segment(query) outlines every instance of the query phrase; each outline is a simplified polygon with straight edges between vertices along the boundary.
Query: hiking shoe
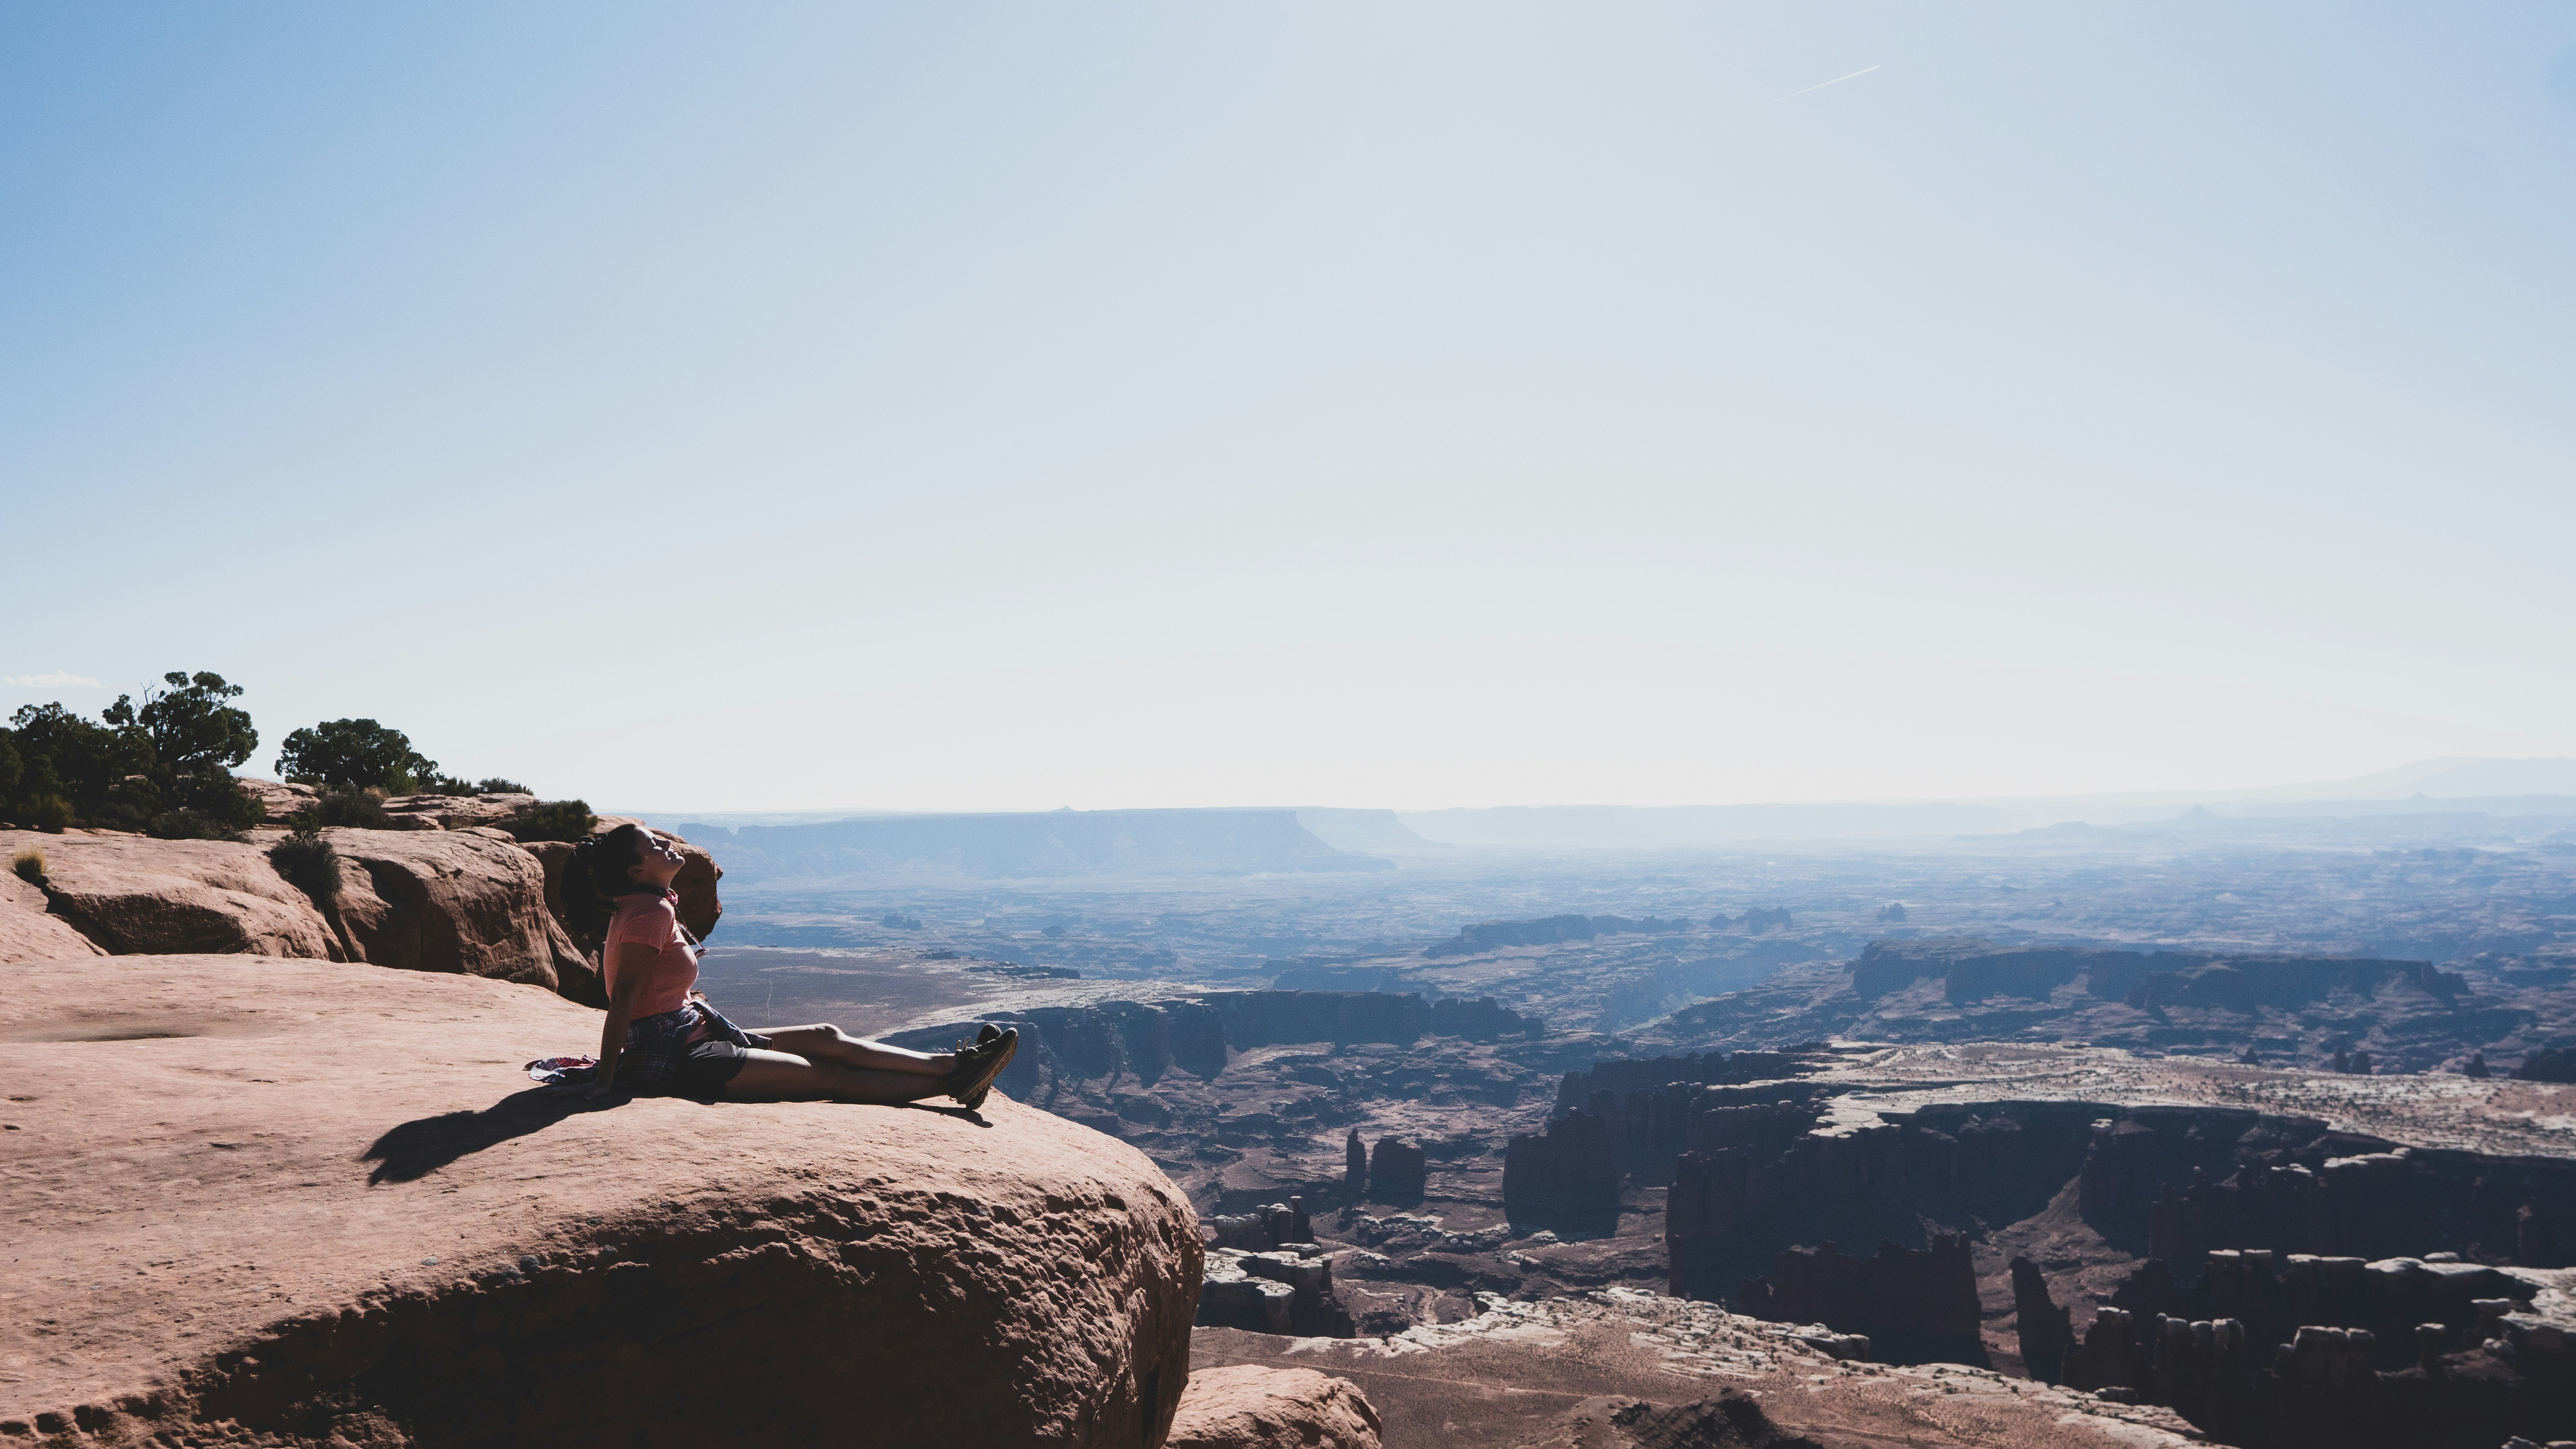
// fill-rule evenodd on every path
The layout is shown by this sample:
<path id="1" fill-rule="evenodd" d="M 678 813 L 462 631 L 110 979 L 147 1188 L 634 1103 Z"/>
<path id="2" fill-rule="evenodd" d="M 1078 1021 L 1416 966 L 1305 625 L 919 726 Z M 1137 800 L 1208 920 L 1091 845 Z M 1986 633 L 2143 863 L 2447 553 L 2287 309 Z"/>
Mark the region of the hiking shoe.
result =
<path id="1" fill-rule="evenodd" d="M 970 1111 L 979 1109 L 988 1096 L 995 1079 L 1015 1056 L 1018 1039 L 1016 1028 L 995 1031 L 993 1037 L 959 1053 L 960 1063 L 950 1075 L 946 1084 L 948 1093 Z"/>
<path id="2" fill-rule="evenodd" d="M 1001 1030 L 989 1022 L 982 1025 L 973 1041 L 959 1040 L 953 1049 L 956 1054 L 968 1053 L 972 1048 L 985 1046 L 998 1039 L 1001 1034 Z"/>

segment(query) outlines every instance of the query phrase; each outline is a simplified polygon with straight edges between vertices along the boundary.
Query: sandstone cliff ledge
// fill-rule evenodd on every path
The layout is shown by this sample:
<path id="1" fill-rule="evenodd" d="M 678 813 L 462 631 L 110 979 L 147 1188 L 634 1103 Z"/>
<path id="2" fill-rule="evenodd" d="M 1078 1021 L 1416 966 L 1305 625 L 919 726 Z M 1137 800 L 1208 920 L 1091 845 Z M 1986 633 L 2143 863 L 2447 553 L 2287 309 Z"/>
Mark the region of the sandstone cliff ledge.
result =
<path id="1" fill-rule="evenodd" d="M 982 1114 L 816 1104 L 713 1105 L 653 1098 L 600 1107 L 542 1097 L 519 1071 L 528 1058 L 595 1046 L 597 1015 L 525 984 L 275 956 L 110 956 L 13 964 L 0 1005 L 0 1202 L 11 1249 L 0 1264 L 0 1443 L 245 1443 L 300 1445 L 739 1443 L 1149 1445 L 1161 1442 L 1183 1388 L 1203 1255 L 1191 1209 L 1148 1160 L 1116 1140 L 996 1097 Z"/>
<path id="2" fill-rule="evenodd" d="M 605 1006 L 595 967 L 596 942 L 575 942 L 563 927 L 556 879 L 573 846 L 557 842 L 519 842 L 503 831 L 461 817 L 449 826 L 424 813 L 416 830 L 333 828 L 320 832 L 338 855 L 337 890 L 318 897 L 282 877 L 269 854 L 286 832 L 262 826 L 245 841 L 162 840 L 122 832 L 79 830 L 58 834 L 0 830 L 0 860 L 32 852 L 44 861 L 40 879 L 0 876 L 0 964 L 96 954 L 230 953 L 352 961 L 424 971 L 458 972 L 540 985 L 594 1007 Z M 675 883 L 682 922 L 704 938 L 723 913 L 717 887 L 723 872 L 706 852 L 674 837 L 685 860 Z M 444 797 L 408 797 L 403 803 L 451 803 Z M 603 816 L 601 830 L 626 821 Z"/>

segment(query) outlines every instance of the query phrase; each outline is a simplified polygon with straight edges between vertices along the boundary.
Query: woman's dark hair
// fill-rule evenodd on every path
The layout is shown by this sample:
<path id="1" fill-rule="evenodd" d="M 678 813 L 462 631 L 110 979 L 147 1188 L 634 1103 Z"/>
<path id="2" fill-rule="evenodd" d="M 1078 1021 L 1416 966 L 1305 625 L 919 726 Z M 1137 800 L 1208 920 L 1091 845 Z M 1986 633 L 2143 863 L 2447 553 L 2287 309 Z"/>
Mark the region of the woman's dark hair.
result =
<path id="1" fill-rule="evenodd" d="M 615 897 L 650 889 L 635 882 L 628 873 L 638 861 L 644 834 L 640 826 L 629 822 L 577 843 L 563 869 L 560 888 L 567 928 L 579 941 L 597 941 L 615 910 Z"/>

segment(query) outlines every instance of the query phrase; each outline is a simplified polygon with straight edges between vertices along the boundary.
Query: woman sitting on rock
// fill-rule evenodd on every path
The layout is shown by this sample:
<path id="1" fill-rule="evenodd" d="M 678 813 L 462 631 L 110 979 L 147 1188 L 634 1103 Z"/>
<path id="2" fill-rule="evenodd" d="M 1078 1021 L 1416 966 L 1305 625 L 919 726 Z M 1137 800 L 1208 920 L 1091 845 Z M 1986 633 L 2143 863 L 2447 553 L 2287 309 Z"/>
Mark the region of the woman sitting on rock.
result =
<path id="1" fill-rule="evenodd" d="M 609 999 L 593 1099 L 620 1089 L 638 1094 L 749 1101 L 820 1100 L 898 1104 L 947 1094 L 970 1110 L 979 1108 L 1016 1049 L 1017 1031 L 984 1027 L 977 1042 L 950 1053 L 923 1053 L 850 1036 L 829 1023 L 746 1032 L 729 1021 L 694 990 L 701 946 L 679 923 L 671 884 L 685 861 L 668 839 L 628 823 L 579 844 L 564 867 L 561 886 L 566 912 L 578 935 L 602 939 L 601 959 Z"/>

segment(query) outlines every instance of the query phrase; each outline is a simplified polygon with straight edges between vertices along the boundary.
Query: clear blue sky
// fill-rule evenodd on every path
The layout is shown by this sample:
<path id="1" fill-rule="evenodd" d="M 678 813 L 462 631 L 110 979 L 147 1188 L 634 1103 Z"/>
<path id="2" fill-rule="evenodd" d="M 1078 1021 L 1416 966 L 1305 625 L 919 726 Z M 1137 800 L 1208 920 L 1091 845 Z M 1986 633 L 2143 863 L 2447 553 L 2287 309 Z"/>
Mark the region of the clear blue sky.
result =
<path id="1" fill-rule="evenodd" d="M 0 9 L 0 707 L 53 698 L 87 710 L 171 667 L 240 680 L 269 744 L 323 716 L 376 715 L 456 769 L 633 806 L 707 809 L 1680 802 L 2245 785 L 2359 773 L 2434 754 L 2576 754 L 2576 8 L 2561 6 L 441 6 L 56 4 Z"/>

